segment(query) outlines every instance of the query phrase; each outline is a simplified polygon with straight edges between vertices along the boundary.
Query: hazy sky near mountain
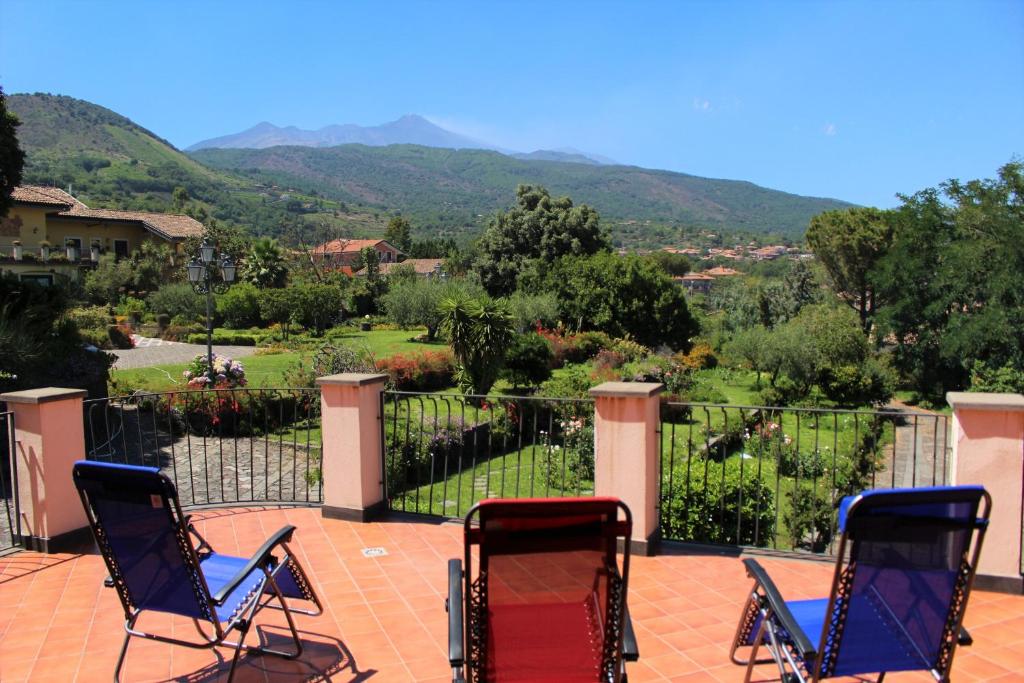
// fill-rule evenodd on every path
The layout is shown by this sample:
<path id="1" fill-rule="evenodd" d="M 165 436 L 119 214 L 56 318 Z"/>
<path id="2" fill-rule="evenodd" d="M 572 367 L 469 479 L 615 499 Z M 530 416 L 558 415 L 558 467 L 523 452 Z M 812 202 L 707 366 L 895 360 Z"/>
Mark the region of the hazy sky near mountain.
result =
<path id="1" fill-rule="evenodd" d="M 999 166 L 1024 153 L 1024 6 L 1020 0 L 959 2 L 529 2 L 198 2 L 55 2 L 0 0 L 0 83 L 7 92 L 52 92 L 86 99 L 119 112 L 182 148 L 202 139 L 237 132 L 262 121 L 313 129 L 332 123 L 377 124 L 416 112 L 448 128 L 516 151 L 570 146 L 628 163 L 713 177 L 749 180 L 772 188 L 881 206 L 894 206 L 896 192 L 911 193 L 950 178 L 992 177 Z"/>

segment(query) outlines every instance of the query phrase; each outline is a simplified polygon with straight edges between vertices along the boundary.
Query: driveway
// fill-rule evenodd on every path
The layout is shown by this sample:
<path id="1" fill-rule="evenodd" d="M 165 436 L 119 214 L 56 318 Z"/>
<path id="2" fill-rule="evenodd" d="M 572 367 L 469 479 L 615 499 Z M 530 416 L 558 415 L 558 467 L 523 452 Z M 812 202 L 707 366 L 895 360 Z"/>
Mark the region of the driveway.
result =
<path id="1" fill-rule="evenodd" d="M 168 364 L 186 363 L 199 354 L 206 355 L 206 345 L 201 345 L 167 341 L 159 339 L 141 337 L 133 335 L 133 340 L 137 346 L 132 349 L 111 351 L 117 358 L 114 369 L 129 369 Z M 236 358 L 246 357 L 254 354 L 256 347 L 248 346 L 213 346 L 214 354 Z"/>

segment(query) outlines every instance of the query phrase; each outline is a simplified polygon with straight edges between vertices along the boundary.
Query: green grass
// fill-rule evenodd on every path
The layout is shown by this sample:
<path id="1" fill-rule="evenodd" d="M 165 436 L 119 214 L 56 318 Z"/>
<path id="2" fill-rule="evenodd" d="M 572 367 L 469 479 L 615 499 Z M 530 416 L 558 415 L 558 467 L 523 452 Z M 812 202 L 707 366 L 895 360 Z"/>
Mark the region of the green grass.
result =
<path id="1" fill-rule="evenodd" d="M 377 360 L 400 353 L 444 350 L 447 346 L 440 342 L 430 344 L 409 341 L 423 330 L 374 330 L 366 333 L 353 328 L 333 342 L 368 350 Z M 111 395 L 123 395 L 135 390 L 154 392 L 181 390 L 187 388 L 182 375 L 188 363 L 175 363 L 141 368 L 111 371 Z M 314 353 L 314 349 L 274 354 L 249 356 L 241 359 L 245 369 L 249 388 L 284 387 L 283 374 L 300 359 L 308 361 Z"/>

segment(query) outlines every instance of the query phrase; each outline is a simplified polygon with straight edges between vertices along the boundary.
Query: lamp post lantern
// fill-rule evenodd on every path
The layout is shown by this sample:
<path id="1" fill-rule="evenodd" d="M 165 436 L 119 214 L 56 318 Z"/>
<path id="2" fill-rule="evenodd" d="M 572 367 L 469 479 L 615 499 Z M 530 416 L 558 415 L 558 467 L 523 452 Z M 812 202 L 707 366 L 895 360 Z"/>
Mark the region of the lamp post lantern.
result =
<path id="1" fill-rule="evenodd" d="M 194 256 L 187 265 L 188 278 L 191 285 L 198 294 L 205 294 L 206 302 L 207 352 L 209 384 L 213 385 L 215 378 L 212 345 L 213 320 L 212 313 L 212 293 L 225 293 L 235 279 L 236 265 L 227 254 L 221 253 L 219 260 L 215 258 L 215 246 L 204 239 L 200 247 L 198 256 Z"/>

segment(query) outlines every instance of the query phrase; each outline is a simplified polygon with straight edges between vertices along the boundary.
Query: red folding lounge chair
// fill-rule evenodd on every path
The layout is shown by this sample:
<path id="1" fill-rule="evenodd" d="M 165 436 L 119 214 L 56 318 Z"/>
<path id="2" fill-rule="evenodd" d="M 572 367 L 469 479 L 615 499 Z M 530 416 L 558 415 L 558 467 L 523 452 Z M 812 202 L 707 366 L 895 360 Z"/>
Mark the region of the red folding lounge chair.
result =
<path id="1" fill-rule="evenodd" d="M 614 683 L 626 680 L 624 661 L 636 661 L 638 652 L 626 605 L 629 564 L 630 512 L 622 502 L 613 498 L 565 498 L 561 499 L 484 500 L 472 508 L 465 519 L 465 560 L 449 560 L 449 657 L 453 670 L 453 680 L 475 683 L 517 682 Z M 477 547 L 478 566 L 473 567 L 473 546 Z M 621 539 L 623 551 L 619 562 L 616 552 Z"/>

